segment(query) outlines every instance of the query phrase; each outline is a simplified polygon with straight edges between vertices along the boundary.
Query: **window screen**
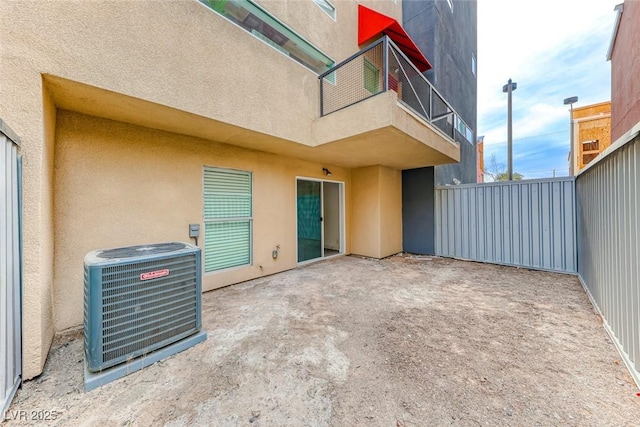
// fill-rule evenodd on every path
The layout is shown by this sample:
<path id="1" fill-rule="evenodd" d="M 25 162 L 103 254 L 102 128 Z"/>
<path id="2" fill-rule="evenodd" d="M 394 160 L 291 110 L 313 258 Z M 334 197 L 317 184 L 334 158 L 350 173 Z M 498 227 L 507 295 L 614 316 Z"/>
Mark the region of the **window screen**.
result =
<path id="1" fill-rule="evenodd" d="M 204 222 L 205 226 L 204 241 L 204 258 L 205 272 L 211 272 L 228 268 L 251 264 L 252 218 L 252 176 L 250 172 L 204 167 Z"/>

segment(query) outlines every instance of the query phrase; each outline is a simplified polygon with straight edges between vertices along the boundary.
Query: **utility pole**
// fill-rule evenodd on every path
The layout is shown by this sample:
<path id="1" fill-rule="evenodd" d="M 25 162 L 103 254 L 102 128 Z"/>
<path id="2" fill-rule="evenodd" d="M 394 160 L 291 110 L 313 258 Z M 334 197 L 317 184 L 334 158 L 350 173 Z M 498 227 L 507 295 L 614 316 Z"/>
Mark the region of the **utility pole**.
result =
<path id="1" fill-rule="evenodd" d="M 512 150 L 513 152 L 512 143 L 512 92 L 517 89 L 517 83 L 513 82 L 510 77 L 507 84 L 502 87 L 503 93 L 508 93 L 508 134 L 507 138 L 508 150 L 508 160 L 507 178 L 509 181 L 513 180 L 513 157 Z"/>
<path id="2" fill-rule="evenodd" d="M 569 172 L 569 176 L 574 176 L 575 172 L 574 167 L 574 131 L 573 108 L 573 104 L 578 101 L 578 96 L 573 96 L 563 100 L 564 105 L 570 105 L 570 157 Z"/>

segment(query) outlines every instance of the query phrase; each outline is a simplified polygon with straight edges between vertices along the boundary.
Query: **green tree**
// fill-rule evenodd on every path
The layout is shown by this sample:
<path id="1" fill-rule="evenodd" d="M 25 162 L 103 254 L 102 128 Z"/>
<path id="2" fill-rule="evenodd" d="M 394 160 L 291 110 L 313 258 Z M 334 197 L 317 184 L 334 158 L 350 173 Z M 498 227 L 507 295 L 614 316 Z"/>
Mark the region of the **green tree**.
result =
<path id="1" fill-rule="evenodd" d="M 496 181 L 507 181 L 508 179 L 508 173 L 506 172 L 502 172 L 498 174 L 497 173 L 495 180 Z M 521 173 L 515 172 L 514 171 L 512 175 L 513 180 L 522 180 L 524 177 Z"/>
<path id="2" fill-rule="evenodd" d="M 489 178 L 488 182 L 507 181 L 508 179 L 508 174 L 506 170 L 506 166 L 502 163 L 498 163 L 495 154 L 492 154 L 489 160 L 486 164 L 484 172 L 485 178 Z M 513 172 L 513 180 L 520 180 L 524 179 L 524 175 L 517 172 Z"/>

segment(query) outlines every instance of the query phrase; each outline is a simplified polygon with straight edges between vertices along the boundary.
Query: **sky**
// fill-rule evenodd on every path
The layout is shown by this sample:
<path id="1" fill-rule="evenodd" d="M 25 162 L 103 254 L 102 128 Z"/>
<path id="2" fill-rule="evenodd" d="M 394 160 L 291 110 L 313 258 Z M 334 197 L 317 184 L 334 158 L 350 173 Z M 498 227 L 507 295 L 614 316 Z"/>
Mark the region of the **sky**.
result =
<path id="1" fill-rule="evenodd" d="M 568 158 L 570 133 L 569 106 L 563 105 L 564 98 L 578 96 L 577 107 L 610 100 L 610 63 L 606 59 L 615 19 L 614 7 L 623 0 L 478 0 L 478 136 L 484 136 L 485 170 L 493 154 L 506 171 L 507 157 L 507 94 L 501 92 L 510 77 L 518 85 L 512 96 L 513 120 L 513 171 L 523 174 L 525 179 L 568 175 Z"/>

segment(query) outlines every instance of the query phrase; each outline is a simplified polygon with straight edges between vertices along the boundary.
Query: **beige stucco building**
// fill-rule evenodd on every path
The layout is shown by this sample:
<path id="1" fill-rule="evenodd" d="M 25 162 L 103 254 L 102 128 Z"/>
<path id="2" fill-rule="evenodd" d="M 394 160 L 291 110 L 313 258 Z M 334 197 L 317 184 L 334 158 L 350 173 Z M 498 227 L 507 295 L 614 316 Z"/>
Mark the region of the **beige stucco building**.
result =
<path id="1" fill-rule="evenodd" d="M 409 70 L 407 64 L 390 67 L 384 55 L 368 61 L 366 70 L 353 62 L 323 79 L 325 85 L 362 85 L 373 95 L 329 114 L 322 115 L 319 74 L 358 52 L 358 6 L 355 2 L 310 0 L 150 1 L 126 2 L 0 2 L 0 117 L 20 136 L 24 167 L 23 247 L 23 373 L 25 380 L 41 373 L 54 334 L 83 324 L 83 257 L 90 250 L 167 241 L 189 241 L 189 224 L 200 224 L 199 246 L 204 249 L 203 289 L 208 290 L 285 270 L 324 257 L 350 253 L 381 258 L 402 250 L 401 170 L 459 161 L 459 147 L 434 121 L 453 123 L 451 110 L 437 116 L 433 105 L 425 117 L 403 98 L 411 89 L 421 97 L 420 90 L 398 77 L 391 86 L 385 76 Z M 228 174 L 246 179 L 245 213 L 234 215 L 231 201 L 227 216 L 215 211 L 216 193 L 207 193 L 205 185 L 223 185 Z M 401 22 L 401 1 L 367 0 L 359 2 Z M 233 260 L 214 257 L 238 250 Z M 309 224 L 319 207 L 322 220 Z M 229 248 L 229 241 L 240 242 L 241 249 Z"/>

